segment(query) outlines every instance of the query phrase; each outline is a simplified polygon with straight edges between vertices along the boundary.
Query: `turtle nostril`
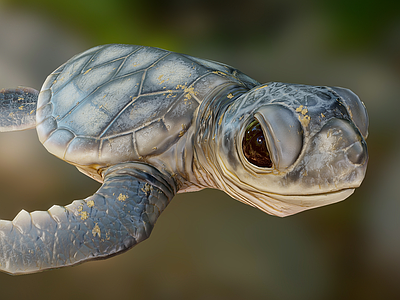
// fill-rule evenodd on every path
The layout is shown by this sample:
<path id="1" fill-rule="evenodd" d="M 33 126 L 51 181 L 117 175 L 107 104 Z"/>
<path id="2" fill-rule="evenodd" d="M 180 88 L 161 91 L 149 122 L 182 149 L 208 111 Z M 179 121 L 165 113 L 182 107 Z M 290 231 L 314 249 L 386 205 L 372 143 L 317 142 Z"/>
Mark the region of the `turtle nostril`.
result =
<path id="1" fill-rule="evenodd" d="M 345 106 L 346 106 L 353 121 L 356 126 L 365 139 L 367 138 L 368 134 L 368 127 L 369 123 L 367 111 L 363 103 L 355 93 L 350 90 L 344 88 L 334 87 L 330 88 L 337 93 L 342 99 Z"/>
<path id="2" fill-rule="evenodd" d="M 325 142 L 322 147 L 328 152 L 337 153 L 338 157 L 347 158 L 350 163 L 356 165 L 362 165 L 366 163 L 368 159 L 367 145 L 361 134 L 359 132 L 349 121 L 341 119 L 330 119 L 324 126 L 320 132 L 321 133 L 321 137 Z"/>
<path id="3" fill-rule="evenodd" d="M 354 143 L 351 146 L 346 149 L 346 154 L 348 158 L 353 164 L 360 165 L 364 164 L 366 161 L 368 156 L 367 151 L 366 145 L 362 141 L 358 141 Z"/>

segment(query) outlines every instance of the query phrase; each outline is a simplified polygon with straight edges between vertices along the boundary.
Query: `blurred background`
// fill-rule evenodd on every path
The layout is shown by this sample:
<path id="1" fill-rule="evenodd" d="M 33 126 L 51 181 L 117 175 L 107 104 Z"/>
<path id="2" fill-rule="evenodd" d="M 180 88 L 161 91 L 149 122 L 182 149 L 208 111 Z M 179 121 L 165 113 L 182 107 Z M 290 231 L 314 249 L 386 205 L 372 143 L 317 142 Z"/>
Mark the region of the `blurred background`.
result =
<path id="1" fill-rule="evenodd" d="M 352 197 L 340 203 L 308 211 L 286 218 L 273 217 L 231 199 L 222 192 L 210 190 L 176 196 L 157 223 L 150 239 L 123 254 L 110 259 L 42 273 L 15 277 L 0 273 L 0 295 L 1 299 L 112 299 L 314 299 L 400 299 L 400 293 L 400 116 L 400 1 L 374 0 L 249 0 L 245 1 L 189 0 L 142 1 L 136 0 L 57 1 L 45 0 L 0 0 L 0 87 L 30 86 L 39 90 L 47 75 L 72 56 L 96 45 L 110 43 L 124 43 L 154 46 L 230 64 L 261 82 L 275 81 L 348 87 L 357 93 L 367 106 L 370 118 L 368 145 L 370 158 L 366 179 Z M 34 130 L 0 134 L 1 219 L 12 219 L 23 208 L 28 211 L 45 210 L 54 204 L 64 205 L 92 194 L 100 185 L 78 172 L 74 167 L 48 154 L 38 141 Z"/>

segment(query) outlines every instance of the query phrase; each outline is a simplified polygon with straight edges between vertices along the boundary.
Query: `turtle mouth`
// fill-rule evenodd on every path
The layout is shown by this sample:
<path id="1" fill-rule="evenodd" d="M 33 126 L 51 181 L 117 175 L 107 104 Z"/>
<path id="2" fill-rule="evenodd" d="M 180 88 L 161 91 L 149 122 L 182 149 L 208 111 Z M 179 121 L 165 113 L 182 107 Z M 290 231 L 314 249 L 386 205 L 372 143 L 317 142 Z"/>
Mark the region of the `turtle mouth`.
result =
<path id="1" fill-rule="evenodd" d="M 299 195 L 290 195 L 272 194 L 268 193 L 268 196 L 276 200 L 292 205 L 303 207 L 306 209 L 308 208 L 312 208 L 334 203 L 341 201 L 347 198 L 354 193 L 356 187 L 350 187 L 339 190 L 335 191 L 318 193 Z"/>
<path id="2" fill-rule="evenodd" d="M 286 195 L 270 193 L 256 194 L 251 194 L 251 196 L 245 199 L 242 197 L 233 197 L 246 204 L 248 204 L 261 210 L 269 214 L 281 217 L 289 216 L 307 210 L 335 203 L 345 199 L 354 193 L 355 188 L 351 187 L 335 191 L 302 195 Z M 250 201 L 246 200 L 250 199 Z"/>

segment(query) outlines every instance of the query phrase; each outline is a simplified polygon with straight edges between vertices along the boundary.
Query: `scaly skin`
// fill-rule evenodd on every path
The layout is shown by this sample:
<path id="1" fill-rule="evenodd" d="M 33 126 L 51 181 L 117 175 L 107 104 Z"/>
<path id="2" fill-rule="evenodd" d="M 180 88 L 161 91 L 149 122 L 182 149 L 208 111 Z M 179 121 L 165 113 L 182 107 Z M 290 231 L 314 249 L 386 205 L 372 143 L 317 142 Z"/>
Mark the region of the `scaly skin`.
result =
<path id="1" fill-rule="evenodd" d="M 168 204 L 176 192 L 175 182 L 148 165 L 137 163 L 128 163 L 112 167 L 104 173 L 105 179 L 103 184 L 95 194 L 83 200 L 77 200 L 64 207 L 55 205 L 47 211 L 37 211 L 30 213 L 23 210 L 17 215 L 13 221 L 0 220 L 0 270 L 12 274 L 22 274 L 36 272 L 80 263 L 87 260 L 103 258 L 125 251 L 149 237 L 153 227 L 158 217 Z"/>

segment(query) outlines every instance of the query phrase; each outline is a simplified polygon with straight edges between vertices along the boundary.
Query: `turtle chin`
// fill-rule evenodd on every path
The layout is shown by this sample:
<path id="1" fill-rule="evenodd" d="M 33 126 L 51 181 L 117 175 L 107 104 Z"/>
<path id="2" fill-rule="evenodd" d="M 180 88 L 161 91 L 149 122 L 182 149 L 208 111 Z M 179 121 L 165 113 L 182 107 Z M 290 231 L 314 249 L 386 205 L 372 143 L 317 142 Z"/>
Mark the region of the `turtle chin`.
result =
<path id="1" fill-rule="evenodd" d="M 355 189 L 349 188 L 333 192 L 316 194 L 304 195 L 288 195 L 272 194 L 268 194 L 268 198 L 265 203 L 260 202 L 257 206 L 262 210 L 270 214 L 282 217 L 291 215 L 306 210 L 331 204 L 342 201 L 347 198 L 354 193 Z"/>

